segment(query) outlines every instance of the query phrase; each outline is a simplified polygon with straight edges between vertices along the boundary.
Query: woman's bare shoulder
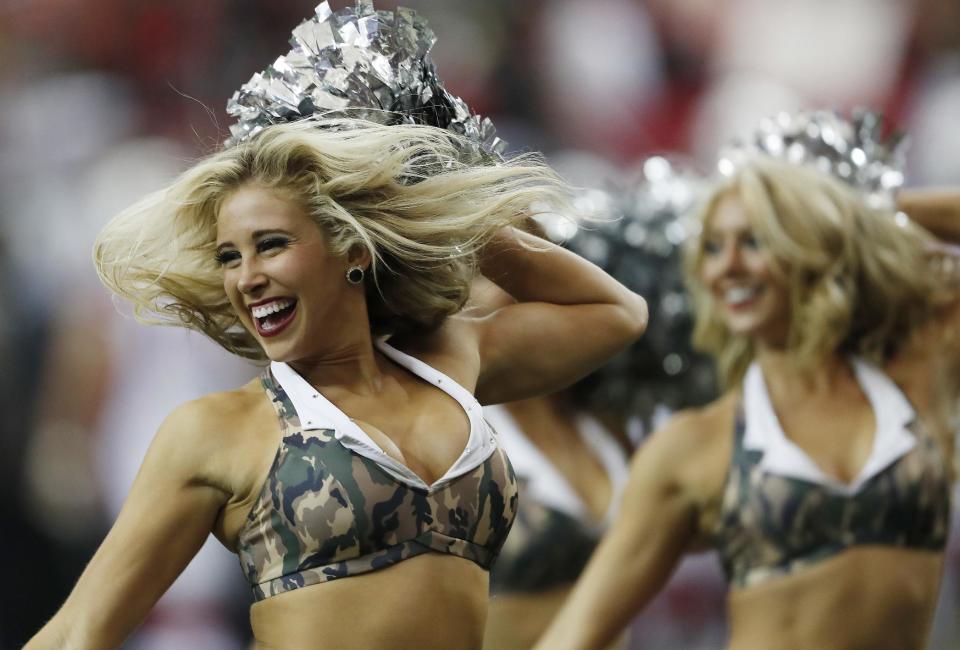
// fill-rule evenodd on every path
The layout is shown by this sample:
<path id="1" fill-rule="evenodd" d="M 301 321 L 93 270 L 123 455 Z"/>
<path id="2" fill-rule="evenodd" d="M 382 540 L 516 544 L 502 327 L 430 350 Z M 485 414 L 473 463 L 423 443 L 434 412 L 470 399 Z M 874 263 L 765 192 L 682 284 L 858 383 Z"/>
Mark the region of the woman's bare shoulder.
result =
<path id="1" fill-rule="evenodd" d="M 158 430 L 151 448 L 151 453 L 161 454 L 169 463 L 179 465 L 180 470 L 190 475 L 206 477 L 218 485 L 224 483 L 222 465 L 230 464 L 229 457 L 232 450 L 241 450 L 246 446 L 243 442 L 245 431 L 251 429 L 251 424 L 263 421 L 265 412 L 269 411 L 265 396 L 256 379 L 237 389 L 208 394 L 180 405 L 169 414 Z"/>
<path id="2" fill-rule="evenodd" d="M 714 501 L 722 487 L 732 449 L 734 417 L 739 398 L 737 392 L 731 392 L 703 407 L 687 409 L 677 412 L 644 443 L 639 452 L 651 455 L 651 466 L 668 475 L 673 483 L 688 494 L 689 498 L 702 506 Z M 649 451 L 644 451 L 643 446 L 649 446 Z"/>
<path id="3" fill-rule="evenodd" d="M 686 409 L 677 412 L 653 435 L 668 439 L 681 451 L 697 456 L 711 453 L 717 445 L 730 445 L 734 416 L 739 400 L 739 394 L 735 391 L 730 391 L 714 401 L 702 407 Z"/>
<path id="4" fill-rule="evenodd" d="M 252 411 L 262 407 L 265 398 L 258 379 L 255 379 L 236 389 L 211 393 L 181 404 L 171 412 L 161 427 L 161 431 L 170 430 L 174 436 L 179 432 L 189 436 L 189 431 L 202 428 L 214 436 L 227 425 L 246 420 Z"/>
<path id="5" fill-rule="evenodd" d="M 725 481 L 728 473 L 733 444 L 734 420 L 740 397 L 737 391 L 730 391 L 706 406 L 677 412 L 655 435 L 660 437 L 665 459 L 660 465 L 661 471 L 669 472 L 676 487 L 693 506 L 696 513 L 697 534 L 692 546 L 698 548 L 705 547 L 719 515 Z"/>

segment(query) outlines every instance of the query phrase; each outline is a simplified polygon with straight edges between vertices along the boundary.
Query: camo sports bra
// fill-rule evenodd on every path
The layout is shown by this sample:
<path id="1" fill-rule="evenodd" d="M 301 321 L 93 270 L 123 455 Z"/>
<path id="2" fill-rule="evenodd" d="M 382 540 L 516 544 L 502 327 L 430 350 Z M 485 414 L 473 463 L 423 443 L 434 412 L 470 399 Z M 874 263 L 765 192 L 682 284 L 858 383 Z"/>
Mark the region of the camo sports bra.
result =
<path id="1" fill-rule="evenodd" d="M 302 587 L 377 570 L 431 551 L 463 557 L 488 570 L 508 534 L 517 508 L 517 484 L 511 465 L 482 416 L 481 407 L 467 390 L 426 364 L 378 340 L 377 348 L 393 361 L 452 396 L 465 410 L 471 427 L 465 451 L 443 477 L 429 485 L 408 468 L 383 452 L 358 426 L 287 365 L 273 362 L 260 379 L 278 415 L 283 436 L 267 479 L 238 539 L 238 552 L 242 568 L 257 600 Z"/>
<path id="2" fill-rule="evenodd" d="M 596 419 L 584 413 L 576 414 L 573 423 L 588 453 L 602 466 L 610 483 L 611 499 L 603 520 L 596 521 L 582 498 L 544 452 L 529 439 L 506 407 L 500 405 L 484 407 L 485 417 L 496 430 L 501 444 L 508 453 L 516 472 L 523 496 L 512 530 L 491 570 L 490 587 L 492 595 L 511 593 L 536 593 L 572 584 L 583 570 L 602 536 L 616 517 L 620 495 L 627 480 L 629 471 L 627 455 L 613 435 Z"/>
<path id="3" fill-rule="evenodd" d="M 722 500 L 721 514 L 714 542 L 729 580 L 737 587 L 754 585 L 795 572 L 858 545 L 879 545 L 931 551 L 943 551 L 948 533 L 950 505 L 950 462 L 922 423 L 904 394 L 883 372 L 861 360 L 852 359 L 855 374 L 874 412 L 877 425 L 872 450 L 859 475 L 848 485 L 826 475 L 803 451 L 786 437 L 775 415 L 759 364 L 753 363 L 744 379 L 743 402 L 736 418 L 732 458 Z"/>

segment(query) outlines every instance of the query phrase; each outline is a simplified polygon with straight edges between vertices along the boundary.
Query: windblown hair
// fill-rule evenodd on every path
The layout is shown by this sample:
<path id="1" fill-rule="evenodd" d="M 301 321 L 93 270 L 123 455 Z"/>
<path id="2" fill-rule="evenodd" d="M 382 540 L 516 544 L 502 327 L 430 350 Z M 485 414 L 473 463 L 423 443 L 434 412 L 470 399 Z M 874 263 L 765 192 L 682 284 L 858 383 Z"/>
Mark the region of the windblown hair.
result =
<path id="1" fill-rule="evenodd" d="M 693 336 L 695 346 L 716 357 L 721 380 L 727 387 L 740 381 L 755 352 L 750 338 L 737 335 L 726 329 L 710 291 L 700 283 L 700 270 L 704 257 L 708 223 L 722 198 L 732 193 L 740 199 L 751 221 L 754 235 L 774 260 L 774 270 L 789 290 L 790 323 L 786 344 L 799 371 L 808 370 L 834 352 L 859 355 L 881 364 L 922 324 L 934 314 L 940 296 L 947 295 L 945 276 L 936 272 L 932 235 L 910 222 L 898 221 L 892 212 L 870 208 L 860 194 L 838 179 L 820 171 L 769 158 L 756 158 L 742 164 L 733 175 L 716 186 L 701 209 L 702 234 L 693 241 L 685 261 L 687 278 L 692 294 L 696 321 Z"/>
<path id="2" fill-rule="evenodd" d="M 526 220 L 535 204 L 569 210 L 568 187 L 536 156 L 529 154 L 498 163 L 472 154 L 469 142 L 450 132 L 420 124 L 383 126 L 367 121 L 343 118 L 320 118 L 269 127 L 250 140 L 202 159 L 165 189 L 153 193 L 115 217 L 100 233 L 93 252 L 99 277 L 110 290 L 133 303 L 136 317 L 143 322 L 178 325 L 201 331 L 228 350 L 247 358 L 264 359 L 263 350 L 242 326 L 224 291 L 222 273 L 214 260 L 217 216 L 224 199 L 244 184 L 255 183 L 298 202 L 322 230 L 333 254 L 344 255 L 354 246 L 366 247 L 372 257 L 372 275 L 365 283 L 372 334 L 434 329 L 466 303 L 479 252 L 499 228 Z"/>

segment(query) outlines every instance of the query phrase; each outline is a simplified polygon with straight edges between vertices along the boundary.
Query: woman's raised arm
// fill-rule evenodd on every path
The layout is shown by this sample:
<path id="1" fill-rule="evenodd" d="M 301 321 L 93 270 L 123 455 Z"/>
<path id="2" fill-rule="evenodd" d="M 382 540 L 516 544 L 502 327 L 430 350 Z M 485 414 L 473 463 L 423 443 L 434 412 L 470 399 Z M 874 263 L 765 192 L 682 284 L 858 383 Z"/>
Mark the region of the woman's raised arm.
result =
<path id="1" fill-rule="evenodd" d="M 704 488 L 726 460 L 726 455 L 714 447 L 722 439 L 703 433 L 704 417 L 698 413 L 683 413 L 676 416 L 639 449 L 632 461 L 629 480 L 624 490 L 617 519 L 596 550 L 569 597 L 535 648 L 546 650 L 584 650 L 609 647 L 629 622 L 664 585 L 684 552 L 688 551 L 697 538 L 699 504 L 708 492 Z"/>
<path id="2" fill-rule="evenodd" d="M 481 367 L 476 394 L 481 403 L 499 403 L 560 390 L 588 373 L 641 336 L 647 324 L 647 306 L 644 300 L 587 260 L 533 235 L 512 228 L 501 231 L 485 249 L 481 262 L 481 272 L 518 302 L 500 307 L 478 321 L 478 341 Z"/>
<path id="3" fill-rule="evenodd" d="M 898 207 L 917 223 L 945 242 L 955 244 L 960 243 L 960 190 L 953 188 L 908 188 L 900 191 L 897 198 Z"/>
<path id="4" fill-rule="evenodd" d="M 61 609 L 26 646 L 27 650 L 115 648 L 140 624 L 154 604 L 182 571 L 204 543 L 229 494 L 204 482 L 205 446 L 202 424 L 206 421 L 202 400 L 181 406 L 163 423 L 150 447 L 118 518 Z"/>

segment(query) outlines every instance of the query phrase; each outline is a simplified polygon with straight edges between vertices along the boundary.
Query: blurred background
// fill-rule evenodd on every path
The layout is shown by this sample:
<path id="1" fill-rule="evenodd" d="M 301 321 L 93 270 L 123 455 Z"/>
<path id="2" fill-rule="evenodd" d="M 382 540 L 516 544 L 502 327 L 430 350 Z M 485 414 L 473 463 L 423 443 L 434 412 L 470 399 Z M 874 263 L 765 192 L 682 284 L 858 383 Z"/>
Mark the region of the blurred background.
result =
<path id="1" fill-rule="evenodd" d="M 313 11 L 314 3 L 296 0 L 0 0 L 0 298 L 8 314 L 0 323 L 2 426 L 0 433 L 0 474 L 13 489 L 0 503 L 0 547 L 6 587 L 0 591 L 0 650 L 19 647 L 60 604 L 116 514 L 155 429 L 174 405 L 213 390 L 238 386 L 257 371 L 186 331 L 143 327 L 118 317 L 89 260 L 93 237 L 112 214 L 163 183 L 224 139 L 228 122 L 224 109 L 228 95 L 287 49 L 289 31 Z M 960 2 L 953 0 L 408 0 L 401 3 L 424 14 L 440 39 L 433 52 L 442 79 L 476 111 L 491 117 L 512 149 L 539 149 L 574 182 L 597 185 L 657 151 L 684 155 L 708 168 L 719 144 L 779 110 L 873 105 L 912 137 L 907 170 L 908 185 L 958 184 L 960 172 Z M 128 648 L 243 648 L 247 645 L 249 595 L 234 557 L 213 541 L 156 609 Z M 724 642 L 722 583 L 715 561 L 707 554 L 686 560 L 665 592 L 634 624 L 635 645 L 650 648 L 719 648 Z M 960 543 L 954 533 L 931 648 L 960 648 Z M 376 7 L 390 9 L 397 3 L 379 0 Z"/>

